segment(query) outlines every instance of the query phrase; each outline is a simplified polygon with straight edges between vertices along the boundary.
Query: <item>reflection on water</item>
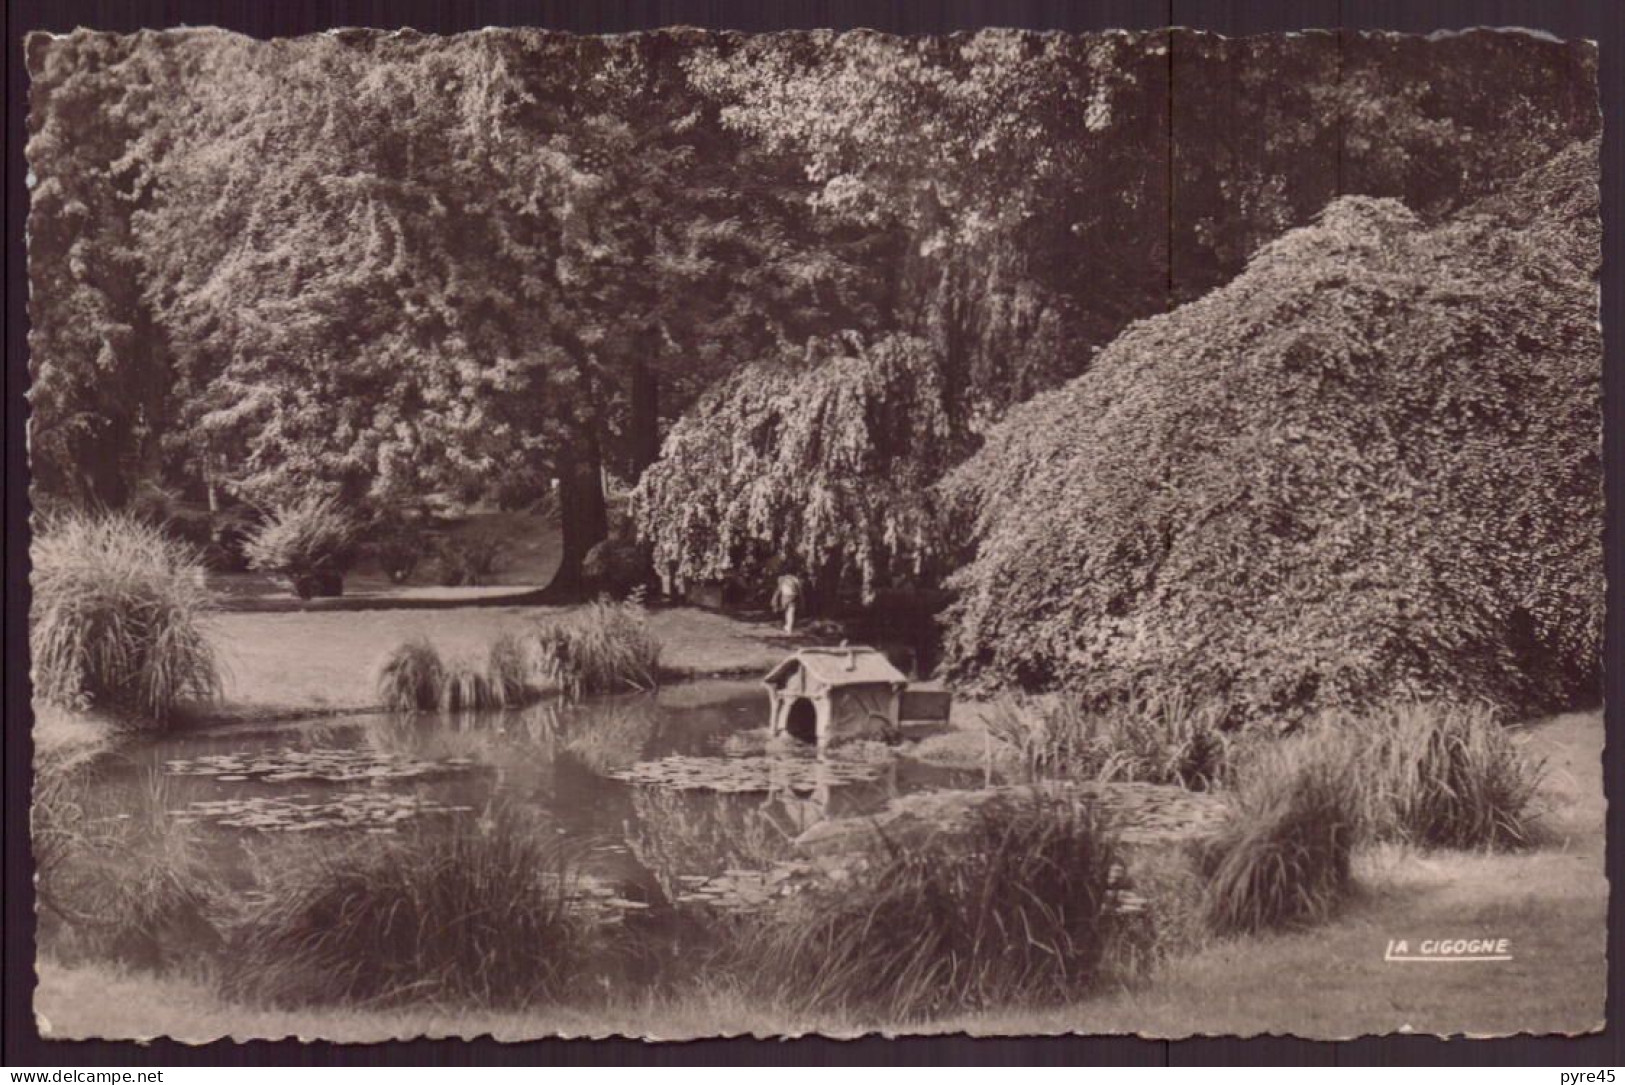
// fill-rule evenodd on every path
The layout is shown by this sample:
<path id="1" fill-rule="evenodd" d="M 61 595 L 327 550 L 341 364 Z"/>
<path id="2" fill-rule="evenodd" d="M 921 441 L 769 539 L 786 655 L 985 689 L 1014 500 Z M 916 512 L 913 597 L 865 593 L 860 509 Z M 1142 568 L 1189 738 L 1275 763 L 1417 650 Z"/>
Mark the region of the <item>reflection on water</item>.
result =
<path id="1" fill-rule="evenodd" d="M 163 809 L 203 833 L 209 861 L 226 881 L 253 882 L 248 867 L 274 853 L 285 833 L 316 841 L 326 834 L 392 833 L 411 827 L 421 832 L 488 815 L 496 803 L 517 805 L 534 813 L 538 828 L 579 844 L 591 875 L 621 899 L 693 900 L 696 887 L 783 866 L 793 837 L 820 819 L 872 812 L 897 794 L 921 788 L 979 786 L 982 774 L 926 766 L 890 749 L 861 750 L 837 760 L 820 760 L 809 749 L 764 742 L 765 697 L 755 682 L 689 682 L 655 694 L 606 698 L 579 705 L 545 703 L 522 710 L 447 718 L 372 715 L 261 728 L 231 728 L 161 737 L 129 751 L 95 790 L 105 817 Z"/>

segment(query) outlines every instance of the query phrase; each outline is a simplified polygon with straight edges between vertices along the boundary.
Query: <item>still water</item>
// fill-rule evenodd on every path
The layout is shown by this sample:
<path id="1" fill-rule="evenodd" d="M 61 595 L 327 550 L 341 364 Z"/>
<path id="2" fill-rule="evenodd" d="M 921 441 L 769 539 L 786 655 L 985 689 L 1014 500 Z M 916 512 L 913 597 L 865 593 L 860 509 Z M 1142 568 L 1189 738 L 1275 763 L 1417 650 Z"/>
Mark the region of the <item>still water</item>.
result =
<path id="1" fill-rule="evenodd" d="M 767 696 L 756 681 L 699 681 L 668 686 L 656 694 L 601 698 L 579 705 L 546 703 L 508 712 L 454 717 L 363 715 L 271 725 L 242 725 L 163 736 L 128 748 L 107 768 L 97 792 L 101 815 L 186 824 L 218 877 L 248 887 L 255 852 L 280 840 L 344 843 L 477 827 L 500 807 L 519 807 L 532 815 L 537 832 L 550 833 L 570 847 L 599 897 L 633 908 L 718 896 L 742 868 L 761 870 L 790 855 L 793 836 L 823 818 L 862 815 L 911 790 L 983 786 L 982 771 L 940 768 L 913 760 L 901 750 L 866 743 L 822 758 L 790 740 L 766 740 Z"/>

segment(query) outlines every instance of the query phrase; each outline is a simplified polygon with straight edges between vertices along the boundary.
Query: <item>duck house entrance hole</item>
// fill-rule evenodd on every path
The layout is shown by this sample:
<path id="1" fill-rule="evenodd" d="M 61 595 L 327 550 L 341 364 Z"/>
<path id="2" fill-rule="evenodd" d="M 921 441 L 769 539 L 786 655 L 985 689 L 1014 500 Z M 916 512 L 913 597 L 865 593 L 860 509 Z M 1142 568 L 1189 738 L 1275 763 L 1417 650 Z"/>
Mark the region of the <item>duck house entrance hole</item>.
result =
<path id="1" fill-rule="evenodd" d="M 798 697 L 789 705 L 785 722 L 785 731 L 799 742 L 814 743 L 818 738 L 817 710 L 812 701 L 804 697 Z"/>

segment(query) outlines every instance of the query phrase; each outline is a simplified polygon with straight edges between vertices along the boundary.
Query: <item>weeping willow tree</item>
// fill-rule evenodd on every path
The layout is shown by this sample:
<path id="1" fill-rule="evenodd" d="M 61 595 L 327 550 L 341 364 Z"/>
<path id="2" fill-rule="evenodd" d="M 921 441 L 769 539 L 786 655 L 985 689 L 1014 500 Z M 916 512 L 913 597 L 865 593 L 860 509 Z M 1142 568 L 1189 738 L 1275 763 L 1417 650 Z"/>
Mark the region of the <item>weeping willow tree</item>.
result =
<path id="1" fill-rule="evenodd" d="M 854 334 L 813 340 L 796 359 L 766 359 L 733 375 L 709 393 L 671 429 L 659 458 L 633 493 L 632 509 L 640 534 L 651 543 L 656 571 L 669 578 L 692 583 L 753 574 L 771 561 L 806 572 L 826 594 L 840 584 L 856 582 L 867 598 L 880 586 L 919 572 L 930 559 L 936 512 L 932 484 L 963 450 L 966 437 L 952 410 L 937 354 L 924 339 L 896 333 L 867 343 Z"/>

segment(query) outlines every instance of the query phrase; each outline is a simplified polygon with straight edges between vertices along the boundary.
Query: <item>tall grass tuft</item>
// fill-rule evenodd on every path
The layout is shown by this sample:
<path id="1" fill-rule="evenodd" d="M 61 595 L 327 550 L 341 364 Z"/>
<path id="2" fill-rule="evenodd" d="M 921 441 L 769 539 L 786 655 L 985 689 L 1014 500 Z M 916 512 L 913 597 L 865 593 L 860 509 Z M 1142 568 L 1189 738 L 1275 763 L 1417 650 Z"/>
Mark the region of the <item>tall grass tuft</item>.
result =
<path id="1" fill-rule="evenodd" d="M 501 697 L 502 691 L 491 679 L 482 665 L 470 660 L 453 659 L 445 665 L 439 692 L 439 708 L 446 713 L 470 712 L 500 709 L 507 706 Z"/>
<path id="2" fill-rule="evenodd" d="M 1108 890 L 1114 848 L 1089 808 L 1043 796 L 1024 802 L 989 803 L 975 814 L 965 834 L 934 838 L 922 846 L 880 854 L 841 881 L 807 891 L 766 915 L 742 937 L 733 967 L 757 985 L 763 996 L 809 1014 L 849 1014 L 874 1020 L 915 1021 L 978 1008 L 1065 1002 L 1098 983 L 1114 925 Z"/>
<path id="3" fill-rule="evenodd" d="M 533 634 L 542 674 L 557 684 L 563 695 L 572 700 L 594 693 L 652 690 L 659 685 L 660 643 L 648 629 L 647 613 L 637 592 L 633 598 L 618 603 L 601 597 L 567 619 L 539 625 Z"/>
<path id="4" fill-rule="evenodd" d="M 523 638 L 512 631 L 504 631 L 493 639 L 488 648 L 486 662 L 486 675 L 494 696 L 504 706 L 517 706 L 528 700 L 532 692 L 530 656 Z"/>
<path id="5" fill-rule="evenodd" d="M 388 711 L 406 713 L 433 710 L 439 706 L 445 669 L 438 651 L 426 638 L 420 636 L 404 642 L 395 648 L 380 667 L 376 685 L 379 700 Z"/>
<path id="6" fill-rule="evenodd" d="M 1248 765 L 1237 785 L 1231 817 L 1204 847 L 1201 864 L 1208 881 L 1203 911 L 1208 925 L 1220 933 L 1256 931 L 1315 921 L 1327 915 L 1346 894 L 1351 882 L 1351 852 L 1360 838 L 1362 817 L 1350 768 L 1357 753 L 1353 740 L 1343 735 L 1314 739 L 1290 738 L 1259 754 Z"/>
<path id="7" fill-rule="evenodd" d="M 1063 694 L 1023 703 L 1007 700 L 997 705 L 988 723 L 991 734 L 1021 760 L 1031 777 L 1063 778 L 1172 784 L 1199 791 L 1216 785 L 1225 770 L 1228 740 L 1221 728 L 1224 713 L 1216 703 L 1200 703 L 1180 694 L 1137 695 L 1105 707 L 1093 707 L 1074 695 Z"/>
<path id="8" fill-rule="evenodd" d="M 1430 703 L 1400 703 L 1356 717 L 1322 720 L 1322 730 L 1350 730 L 1361 746 L 1353 772 L 1368 827 L 1373 837 L 1429 847 L 1516 847 L 1530 844 L 1536 835 L 1537 797 L 1544 766 L 1526 756 L 1491 707 Z"/>
<path id="9" fill-rule="evenodd" d="M 497 811 L 487 818 L 380 840 L 374 837 L 345 848 L 310 848 L 269 863 L 259 886 L 262 896 L 234 929 L 228 946 L 234 966 L 225 979 L 227 994 L 277 1005 L 448 1001 L 493 1006 L 542 1004 L 580 989 L 584 972 L 609 955 L 603 940 L 608 934 L 571 909 L 576 867 L 549 830 L 512 811 Z"/>
<path id="10" fill-rule="evenodd" d="M 185 702 L 212 700 L 221 694 L 220 665 L 203 627 L 213 603 L 198 554 L 153 526 L 126 515 L 68 512 L 43 521 L 32 545 L 33 589 L 30 635 L 35 695 L 42 703 L 81 712 L 93 708 L 134 714 L 163 723 Z"/>

